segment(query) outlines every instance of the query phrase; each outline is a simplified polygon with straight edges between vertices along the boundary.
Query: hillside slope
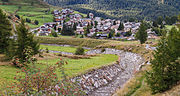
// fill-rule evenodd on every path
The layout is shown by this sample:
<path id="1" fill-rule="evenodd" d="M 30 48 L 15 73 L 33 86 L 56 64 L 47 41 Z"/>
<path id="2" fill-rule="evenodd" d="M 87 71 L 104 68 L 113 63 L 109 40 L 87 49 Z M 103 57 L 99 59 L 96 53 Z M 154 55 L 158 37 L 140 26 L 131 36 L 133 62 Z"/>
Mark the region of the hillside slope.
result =
<path id="1" fill-rule="evenodd" d="M 54 7 L 53 6 L 49 6 L 47 3 L 43 2 L 40 0 L 32 0 L 34 1 L 30 0 L 9 0 L 9 2 L 2 3 L 2 1 L 0 0 L 0 8 L 7 12 L 11 15 L 12 18 L 14 16 L 12 15 L 17 15 L 24 18 L 25 19 L 30 19 L 31 22 L 27 23 L 28 24 L 30 28 L 34 28 L 38 27 L 43 24 L 49 22 L 53 22 L 53 15 L 51 13 L 52 10 L 54 10 Z M 37 19 L 39 23 L 38 25 L 34 24 L 35 19 L 36 21 Z"/>
<path id="2" fill-rule="evenodd" d="M 163 16 L 167 15 L 169 16 L 176 15 L 179 13 L 180 9 L 180 0 L 140 0 L 43 0 L 50 4 L 58 6 L 66 7 L 70 7 L 81 12 L 85 13 L 92 12 L 97 16 L 99 16 L 107 18 L 120 18 L 122 19 L 131 17 L 135 17 L 139 19 L 145 19 L 143 18 L 153 19 L 159 16 Z"/>

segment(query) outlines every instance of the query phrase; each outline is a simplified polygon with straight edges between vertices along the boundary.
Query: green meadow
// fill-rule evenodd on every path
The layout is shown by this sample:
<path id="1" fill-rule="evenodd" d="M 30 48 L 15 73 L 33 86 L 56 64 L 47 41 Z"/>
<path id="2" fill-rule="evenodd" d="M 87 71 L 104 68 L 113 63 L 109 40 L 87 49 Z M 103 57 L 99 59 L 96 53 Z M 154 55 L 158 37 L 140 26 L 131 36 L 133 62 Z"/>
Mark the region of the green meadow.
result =
<path id="1" fill-rule="evenodd" d="M 104 55 L 100 55 L 93 57 L 92 57 L 89 59 L 74 59 L 64 58 L 64 60 L 68 62 L 68 64 L 64 66 L 65 70 L 65 73 L 68 75 L 66 76 L 72 77 L 77 75 L 82 74 L 88 71 L 89 70 L 103 66 L 111 64 L 119 59 L 117 55 L 106 54 Z M 14 79 L 13 79 L 16 74 L 17 71 L 20 71 L 20 69 L 15 67 L 11 65 L 0 65 L 0 90 L 1 88 L 0 93 L 1 91 L 1 90 L 15 81 Z M 61 57 L 58 58 L 48 59 L 39 60 L 36 65 L 38 68 L 42 69 L 46 68 L 47 65 L 54 65 L 59 61 Z M 56 70 L 57 75 L 60 79 L 62 75 L 60 71 L 60 70 Z"/>
<path id="2" fill-rule="evenodd" d="M 45 13 L 47 12 L 44 12 L 50 9 L 48 8 L 40 8 L 32 6 L 24 6 L 22 5 L 19 11 L 16 12 L 16 14 L 25 19 L 27 18 L 31 19 L 31 22 L 35 22 L 33 21 L 37 20 L 39 21 L 39 25 L 35 25 L 31 23 L 26 23 L 28 24 L 30 28 L 34 28 L 38 27 L 43 24 L 49 22 L 53 22 L 53 15 L 51 13 L 52 9 L 53 10 L 52 8 L 50 12 Z M 0 5 L 0 9 L 1 8 L 7 12 L 14 13 L 15 13 L 16 10 L 18 10 L 19 6 L 15 5 Z"/>

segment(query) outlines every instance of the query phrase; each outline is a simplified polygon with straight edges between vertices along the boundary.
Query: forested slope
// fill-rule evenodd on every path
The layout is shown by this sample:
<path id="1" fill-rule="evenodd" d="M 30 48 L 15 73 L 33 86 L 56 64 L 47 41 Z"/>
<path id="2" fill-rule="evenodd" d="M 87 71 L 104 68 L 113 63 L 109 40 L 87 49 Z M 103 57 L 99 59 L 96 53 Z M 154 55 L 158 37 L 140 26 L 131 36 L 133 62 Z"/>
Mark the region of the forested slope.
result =
<path id="1" fill-rule="evenodd" d="M 92 12 L 97 16 L 99 16 L 107 18 L 120 18 L 122 19 L 131 17 L 135 17 L 139 19 L 141 19 L 146 18 L 151 19 L 155 18 L 159 16 L 170 16 L 179 14 L 180 8 L 180 0 L 43 0 L 50 4 L 58 6 L 66 7 L 70 7 L 78 11 L 85 13 Z"/>

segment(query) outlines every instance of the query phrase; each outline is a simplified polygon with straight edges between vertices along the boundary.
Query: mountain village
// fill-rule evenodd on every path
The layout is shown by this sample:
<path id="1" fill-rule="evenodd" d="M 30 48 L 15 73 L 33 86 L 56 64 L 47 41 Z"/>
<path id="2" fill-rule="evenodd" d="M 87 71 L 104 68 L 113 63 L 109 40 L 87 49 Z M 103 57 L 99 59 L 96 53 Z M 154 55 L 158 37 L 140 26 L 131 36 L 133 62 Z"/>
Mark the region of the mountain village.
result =
<path id="1" fill-rule="evenodd" d="M 53 30 L 59 34 L 60 34 L 61 30 L 63 30 L 63 26 L 67 26 L 73 28 L 76 35 L 86 35 L 86 37 L 93 38 L 101 39 L 105 39 L 110 38 L 108 39 L 125 40 L 133 40 L 135 39 L 135 35 L 139 28 L 141 24 L 141 22 L 121 22 L 120 20 L 104 19 L 100 18 L 102 17 L 95 17 L 93 13 L 89 13 L 87 17 L 88 18 L 86 18 L 79 14 L 74 13 L 74 10 L 68 9 L 67 8 L 65 9 L 60 10 L 62 11 L 56 10 L 55 9 L 53 13 L 54 17 L 54 22 L 45 23 L 38 28 L 34 29 L 33 32 L 38 36 L 46 36 L 50 35 Z M 148 35 L 148 39 L 155 39 L 157 36 L 155 32 L 150 29 L 147 30 Z"/>

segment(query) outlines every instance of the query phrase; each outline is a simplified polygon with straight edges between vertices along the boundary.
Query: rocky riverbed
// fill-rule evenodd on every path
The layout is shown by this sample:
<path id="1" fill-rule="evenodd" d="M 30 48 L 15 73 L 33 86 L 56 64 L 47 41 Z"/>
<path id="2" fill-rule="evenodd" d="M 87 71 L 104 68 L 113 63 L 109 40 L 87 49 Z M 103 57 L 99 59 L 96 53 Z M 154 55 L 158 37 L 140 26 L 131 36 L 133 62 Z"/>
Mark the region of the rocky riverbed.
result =
<path id="1" fill-rule="evenodd" d="M 115 54 L 119 56 L 119 60 L 114 64 L 107 66 L 102 67 L 98 69 L 96 69 L 83 75 L 79 76 L 76 77 L 71 80 L 75 81 L 78 81 L 82 88 L 87 94 L 89 96 L 111 96 L 118 88 L 123 86 L 133 75 L 136 72 L 140 70 L 140 68 L 144 63 L 144 62 L 143 58 L 139 55 L 134 53 L 126 52 L 119 50 L 112 49 L 106 48 L 102 53 L 102 50 L 101 49 L 97 49 L 86 52 L 86 54 L 90 55 L 91 54 Z"/>
<path id="2" fill-rule="evenodd" d="M 89 96 L 111 96 L 115 91 L 121 87 L 133 76 L 135 72 L 139 71 L 144 62 L 143 58 L 139 55 L 134 53 L 129 52 L 125 52 L 121 50 L 119 50 L 108 48 L 104 48 L 106 49 L 93 49 L 85 53 L 85 54 L 89 55 L 102 54 L 114 54 L 119 56 L 119 60 L 115 63 L 108 66 L 104 66 L 98 69 L 95 69 L 85 74 L 72 78 L 72 81 L 77 82 L 86 93 Z M 50 49 L 50 52 L 55 53 L 59 53 L 67 55 L 72 55 L 73 53 L 64 52 L 56 51 L 51 51 Z M 59 46 L 70 47 L 70 45 L 52 45 L 55 46 Z M 89 49 L 91 48 L 87 48 L 85 49 Z"/>

